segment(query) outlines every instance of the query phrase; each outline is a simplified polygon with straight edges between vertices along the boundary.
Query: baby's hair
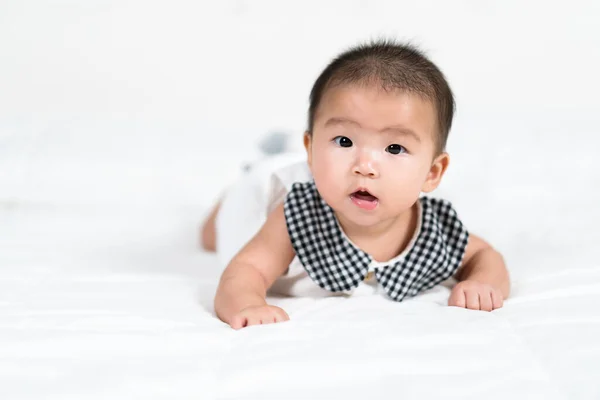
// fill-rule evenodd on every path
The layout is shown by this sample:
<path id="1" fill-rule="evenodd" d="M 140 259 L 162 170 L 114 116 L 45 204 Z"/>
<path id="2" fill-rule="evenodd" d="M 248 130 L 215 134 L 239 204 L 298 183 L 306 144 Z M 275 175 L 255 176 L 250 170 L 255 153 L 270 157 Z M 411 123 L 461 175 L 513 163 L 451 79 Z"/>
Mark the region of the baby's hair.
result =
<path id="1" fill-rule="evenodd" d="M 316 111 L 326 90 L 341 85 L 357 84 L 370 85 L 378 85 L 387 92 L 396 90 L 416 94 L 433 103 L 437 116 L 438 139 L 436 144 L 439 152 L 444 151 L 451 126 L 455 107 L 453 95 L 448 83 L 439 68 L 414 46 L 407 44 L 401 44 L 391 40 L 378 40 L 367 44 L 363 44 L 353 47 L 339 55 L 327 66 L 316 80 L 310 93 L 310 101 L 307 132 L 312 135 Z"/>

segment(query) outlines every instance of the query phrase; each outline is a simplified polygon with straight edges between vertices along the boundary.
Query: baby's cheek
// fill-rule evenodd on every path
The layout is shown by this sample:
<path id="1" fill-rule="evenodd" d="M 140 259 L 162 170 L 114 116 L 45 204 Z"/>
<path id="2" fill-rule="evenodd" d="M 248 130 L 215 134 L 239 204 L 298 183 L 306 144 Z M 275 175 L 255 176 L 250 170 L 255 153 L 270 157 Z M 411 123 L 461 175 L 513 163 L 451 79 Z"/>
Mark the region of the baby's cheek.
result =
<path id="1" fill-rule="evenodd" d="M 397 174 L 395 177 L 385 184 L 387 190 L 388 196 L 392 201 L 392 206 L 401 209 L 409 208 L 418 198 L 421 190 L 421 185 L 418 180 L 412 179 L 409 175 L 401 174 Z"/>
<path id="2" fill-rule="evenodd" d="M 315 179 L 327 184 L 338 182 L 338 184 L 343 183 L 339 180 L 344 178 L 345 160 L 341 157 L 334 157 L 330 155 L 321 155 L 313 159 L 312 172 Z"/>
<path id="3" fill-rule="evenodd" d="M 332 207 L 336 207 L 340 201 L 342 195 L 344 191 L 344 181 L 342 176 L 333 168 L 329 168 L 325 165 L 322 165 L 318 168 L 313 168 L 313 177 L 318 190 L 322 198 Z M 316 167 L 316 165 L 312 166 Z"/>
<path id="4" fill-rule="evenodd" d="M 339 190 L 341 182 L 329 171 L 325 169 L 321 169 L 320 171 L 316 171 L 313 173 L 313 177 L 320 194 L 327 202 L 331 201 L 335 194 Z"/>

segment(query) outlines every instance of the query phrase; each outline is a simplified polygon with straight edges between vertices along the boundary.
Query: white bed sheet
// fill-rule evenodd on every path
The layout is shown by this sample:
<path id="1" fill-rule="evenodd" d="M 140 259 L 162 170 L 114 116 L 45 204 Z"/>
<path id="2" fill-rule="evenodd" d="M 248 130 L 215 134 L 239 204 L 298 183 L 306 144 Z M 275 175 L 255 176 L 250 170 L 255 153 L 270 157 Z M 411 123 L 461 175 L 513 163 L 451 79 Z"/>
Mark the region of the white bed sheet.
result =
<path id="1" fill-rule="evenodd" d="M 380 297 L 309 299 L 272 299 L 290 313 L 291 322 L 234 331 L 213 316 L 212 299 L 220 271 L 215 258 L 196 249 L 197 210 L 187 208 L 155 209 L 5 205 L 0 216 L 0 399 L 238 399 L 377 398 L 385 394 L 393 398 L 600 399 L 600 265 L 579 260 L 565 249 L 564 258 L 542 248 L 536 250 L 554 255 L 538 259 L 544 264 L 529 265 L 526 256 L 520 265 L 512 265 L 514 289 L 504 308 L 489 314 L 444 306 L 450 289 L 442 286 L 400 305 Z"/>
<path id="2" fill-rule="evenodd" d="M 210 145 L 201 134 L 160 128 L 134 129 L 117 123 L 100 125 L 87 121 L 70 124 L 46 122 L 33 126 L 2 124 L 0 131 L 0 399 L 338 399 L 376 398 L 384 394 L 403 399 L 443 398 L 478 399 L 600 399 L 600 263 L 597 250 L 600 239 L 600 181 L 596 166 L 597 123 L 572 115 L 560 126 L 555 119 L 500 120 L 489 117 L 458 119 L 451 147 L 452 165 L 437 195 L 451 199 L 469 229 L 492 242 L 505 256 L 513 281 L 513 293 L 502 309 L 489 313 L 446 307 L 449 289 L 443 286 L 400 305 L 379 297 L 308 299 L 272 299 L 290 314 L 291 322 L 234 331 L 214 317 L 212 300 L 221 269 L 215 257 L 197 249 L 198 224 L 210 204 L 239 170 L 239 166 L 251 153 L 247 146 Z"/>

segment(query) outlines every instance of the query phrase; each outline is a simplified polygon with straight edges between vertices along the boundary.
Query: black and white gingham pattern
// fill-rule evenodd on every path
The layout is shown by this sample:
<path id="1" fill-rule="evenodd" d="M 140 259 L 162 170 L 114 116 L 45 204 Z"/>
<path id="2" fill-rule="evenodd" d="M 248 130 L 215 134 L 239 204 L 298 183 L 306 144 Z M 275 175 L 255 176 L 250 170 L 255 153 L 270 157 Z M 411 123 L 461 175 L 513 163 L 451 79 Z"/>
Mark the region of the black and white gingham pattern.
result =
<path id="1" fill-rule="evenodd" d="M 313 181 L 306 183 L 294 183 L 284 202 L 284 211 L 289 235 L 296 254 L 311 278 L 324 289 L 335 292 L 353 289 L 365 279 L 371 259 L 369 255 L 354 246 L 345 239 L 337 224 L 333 211 L 320 196 Z"/>
<path id="2" fill-rule="evenodd" d="M 372 259 L 368 254 L 355 247 L 345 238 L 338 225 L 333 211 L 320 196 L 313 181 L 305 183 L 295 183 L 285 199 L 284 210 L 289 236 L 298 257 L 311 279 L 324 289 L 334 292 L 353 290 L 364 280 Z M 376 269 L 375 274 L 378 281 L 393 300 L 400 301 L 433 287 L 451 276 L 460 266 L 468 240 L 468 233 L 458 218 L 450 202 L 444 200 L 424 197 L 419 199 L 422 206 L 422 224 L 421 231 L 414 245 L 403 258 L 392 264 Z"/>
<path id="3" fill-rule="evenodd" d="M 453 275 L 461 263 L 468 240 L 468 233 L 458 218 L 456 212 L 448 201 L 426 197 L 422 197 L 420 201 L 422 206 L 422 224 L 421 231 L 412 249 L 396 264 L 374 271 L 377 279 L 391 298 L 398 301 L 416 295 L 420 292 L 431 288 Z"/>

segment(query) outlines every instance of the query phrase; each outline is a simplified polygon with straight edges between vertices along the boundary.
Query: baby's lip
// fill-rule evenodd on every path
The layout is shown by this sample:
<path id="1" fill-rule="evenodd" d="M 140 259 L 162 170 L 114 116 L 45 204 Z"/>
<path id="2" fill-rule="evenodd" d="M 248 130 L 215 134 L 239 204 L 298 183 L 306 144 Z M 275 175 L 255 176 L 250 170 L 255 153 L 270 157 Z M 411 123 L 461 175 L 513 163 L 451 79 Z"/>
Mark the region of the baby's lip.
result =
<path id="1" fill-rule="evenodd" d="M 355 196 L 357 195 L 363 197 L 371 197 L 375 199 L 373 200 L 377 200 L 377 196 L 375 196 L 372 192 L 367 189 L 363 187 L 360 187 L 355 190 L 355 191 L 351 193 L 351 196 Z"/>
<path id="2" fill-rule="evenodd" d="M 357 187 L 352 193 L 362 192 L 367 193 L 373 195 L 372 191 L 371 191 L 365 187 Z"/>
<path id="3" fill-rule="evenodd" d="M 375 210 L 378 206 L 379 202 L 378 198 L 365 188 L 357 188 L 357 190 L 350 194 L 349 198 L 350 198 L 353 204 L 360 208 L 369 212 Z"/>

